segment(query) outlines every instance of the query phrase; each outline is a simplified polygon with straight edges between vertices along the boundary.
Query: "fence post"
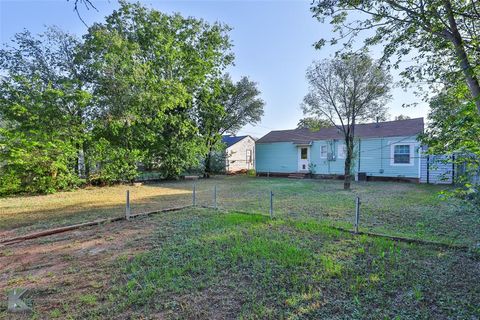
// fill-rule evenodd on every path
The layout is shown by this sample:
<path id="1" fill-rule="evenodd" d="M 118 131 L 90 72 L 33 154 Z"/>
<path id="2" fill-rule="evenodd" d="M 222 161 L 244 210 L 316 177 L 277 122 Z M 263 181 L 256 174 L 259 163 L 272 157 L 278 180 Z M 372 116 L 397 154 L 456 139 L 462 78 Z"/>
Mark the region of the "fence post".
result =
<path id="1" fill-rule="evenodd" d="M 272 190 L 271 192 L 270 190 L 270 216 L 272 220 L 273 218 L 273 195 L 274 195 Z"/>
<path id="2" fill-rule="evenodd" d="M 130 204 L 130 193 L 128 189 L 126 192 L 126 205 L 125 212 L 126 220 L 130 220 L 131 211 Z"/>
<path id="3" fill-rule="evenodd" d="M 214 205 L 214 209 L 217 209 L 217 186 L 215 185 L 214 184 L 213 200 Z"/>
<path id="4" fill-rule="evenodd" d="M 357 195 L 355 203 L 355 233 L 357 233 L 359 232 L 359 228 L 360 212 L 360 199 Z"/>
<path id="5" fill-rule="evenodd" d="M 197 184 L 193 183 L 192 201 L 192 205 L 195 206 L 196 206 L 196 185 Z"/>

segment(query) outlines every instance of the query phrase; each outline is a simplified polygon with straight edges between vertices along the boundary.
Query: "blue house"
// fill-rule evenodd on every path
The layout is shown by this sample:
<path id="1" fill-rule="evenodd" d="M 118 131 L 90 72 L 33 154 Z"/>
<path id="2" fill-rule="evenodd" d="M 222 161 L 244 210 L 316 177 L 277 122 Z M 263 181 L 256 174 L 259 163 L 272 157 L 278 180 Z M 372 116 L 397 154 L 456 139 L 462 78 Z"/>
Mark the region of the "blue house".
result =
<path id="1" fill-rule="evenodd" d="M 343 177 L 346 151 L 343 134 L 337 127 L 328 127 L 315 132 L 307 129 L 272 131 L 256 141 L 256 170 L 259 175 L 270 175 L 287 176 L 293 173 L 312 173 L 320 177 Z M 412 119 L 362 124 L 355 125 L 355 137 L 356 135 L 352 173 L 357 177 L 373 180 L 386 180 L 390 179 L 420 182 L 421 174 L 421 147 L 417 136 L 423 132 L 424 128 L 423 118 Z"/>

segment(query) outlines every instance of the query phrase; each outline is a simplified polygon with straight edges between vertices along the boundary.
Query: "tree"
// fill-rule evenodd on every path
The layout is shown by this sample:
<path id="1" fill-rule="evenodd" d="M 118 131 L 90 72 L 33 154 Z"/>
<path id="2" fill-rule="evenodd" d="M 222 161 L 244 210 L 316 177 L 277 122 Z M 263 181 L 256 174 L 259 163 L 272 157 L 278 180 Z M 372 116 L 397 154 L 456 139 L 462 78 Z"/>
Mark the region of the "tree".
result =
<path id="1" fill-rule="evenodd" d="M 330 127 L 331 125 L 330 121 L 328 120 L 317 117 L 305 117 L 301 119 L 300 119 L 297 125 L 297 128 L 307 128 L 313 131 L 317 131 L 321 129 L 322 128 Z"/>
<path id="2" fill-rule="evenodd" d="M 199 162 L 199 157 L 204 155 L 205 147 L 197 123 L 196 97 L 212 79 L 218 79 L 233 61 L 228 33 L 229 27 L 219 23 L 210 24 L 198 19 L 182 17 L 178 14 L 168 15 L 138 5 L 120 1 L 120 8 L 107 17 L 105 22 L 94 24 L 81 41 L 55 28 L 48 29 L 46 33 L 34 38 L 27 30 L 16 35 L 11 46 L 6 45 L 0 52 L 0 193 L 31 192 L 50 192 L 79 185 L 81 176 L 85 176 L 89 182 L 102 184 L 133 180 L 137 175 L 139 163 L 148 168 L 159 169 L 165 178 L 176 177 L 185 168 Z"/>
<path id="3" fill-rule="evenodd" d="M 480 116 L 476 111 L 475 104 L 471 101 L 469 91 L 464 83 L 446 88 L 432 99 L 430 103 L 430 111 L 428 117 L 430 121 L 429 125 L 422 140 L 423 144 L 428 145 L 428 153 L 434 155 L 442 154 L 452 156 L 449 161 L 452 161 L 456 168 L 456 184 L 460 187 L 456 189 L 455 193 L 462 196 L 466 196 L 474 200 L 480 205 L 480 180 L 477 179 L 480 174 Z"/>
<path id="4" fill-rule="evenodd" d="M 378 62 L 374 61 L 365 53 L 352 54 L 352 52 L 331 60 L 324 60 L 313 64 L 307 71 L 307 79 L 309 83 L 309 93 L 304 97 L 303 108 L 304 114 L 326 118 L 343 133 L 346 147 L 346 156 L 344 170 L 344 189 L 350 189 L 351 179 L 351 166 L 354 152 L 355 134 L 355 124 L 380 117 L 384 119 L 386 111 L 385 104 L 390 97 L 389 93 L 391 80 L 391 76 Z"/>
<path id="5" fill-rule="evenodd" d="M 410 117 L 406 115 L 401 114 L 397 116 L 396 115 L 394 119 L 397 120 L 404 120 L 411 119 Z"/>
<path id="6" fill-rule="evenodd" d="M 80 183 L 78 167 L 79 151 L 87 137 L 88 117 L 86 113 L 91 97 L 83 88 L 77 77 L 77 69 L 72 61 L 79 44 L 78 40 L 56 28 L 50 28 L 44 33 L 35 38 L 27 31 L 15 35 L 12 45 L 6 45 L 0 52 L 0 66 L 3 76 L 0 82 L 0 118 L 3 122 L 0 132 L 0 193 L 4 194 L 22 192 L 50 192 L 75 186 Z"/>
<path id="7" fill-rule="evenodd" d="M 198 155 L 204 152 L 195 119 L 194 98 L 210 79 L 218 77 L 227 65 L 232 63 L 234 55 L 230 52 L 231 44 L 227 34 L 229 27 L 218 23 L 209 24 L 202 20 L 191 18 L 185 18 L 178 14 L 168 15 L 144 7 L 139 4 L 131 4 L 121 1 L 120 8 L 107 17 L 105 23 L 95 23 L 88 31 L 83 48 L 82 62 L 86 69 L 86 80 L 90 85 L 95 98 L 95 108 L 96 114 L 95 135 L 107 142 L 110 147 L 106 149 L 126 156 L 122 157 L 112 156 L 120 166 L 120 160 L 124 158 L 124 164 L 128 169 L 140 160 L 160 170 L 164 177 L 175 177 L 184 169 L 198 161 Z M 135 172 L 129 169 L 124 171 Z"/>
<path id="8" fill-rule="evenodd" d="M 222 135 L 228 133 L 234 134 L 247 124 L 254 124 L 259 122 L 264 112 L 264 101 L 259 97 L 260 93 L 256 83 L 250 80 L 246 77 L 242 77 L 237 83 L 233 82 L 228 74 L 220 78 L 216 79 L 202 90 L 197 98 L 198 118 L 198 126 L 205 145 L 204 165 L 205 164 L 204 174 L 207 178 L 211 172 L 211 162 L 212 154 L 219 145 Z"/>
<path id="9" fill-rule="evenodd" d="M 437 87 L 439 82 L 444 84 L 455 83 L 459 76 L 463 78 L 476 105 L 477 111 L 480 115 L 480 87 L 479 83 L 480 67 L 480 6 L 479 1 L 448 0 L 433 0 L 415 1 L 405 0 L 399 1 L 361 0 L 314 0 L 311 10 L 316 18 L 323 22 L 328 17 L 333 25 L 337 36 L 331 41 L 332 45 L 344 39 L 346 47 L 351 46 L 355 38 L 363 31 L 375 30 L 373 35 L 367 36 L 364 42 L 365 46 L 373 46 L 384 43 L 383 58 L 388 60 L 396 56 L 394 65 L 397 69 L 403 58 L 416 62 L 413 66 L 406 68 L 403 73 L 407 83 L 417 80 L 428 80 Z M 316 44 L 319 49 L 326 41 L 322 39 Z"/>
<path id="10" fill-rule="evenodd" d="M 80 13 L 79 5 L 80 6 L 81 6 L 88 10 L 93 9 L 98 11 L 94 4 L 92 0 L 73 0 L 74 7 L 74 11 L 75 11 L 78 17 L 85 26 L 87 26 Z M 66 0 L 69 1 L 71 0 Z"/>

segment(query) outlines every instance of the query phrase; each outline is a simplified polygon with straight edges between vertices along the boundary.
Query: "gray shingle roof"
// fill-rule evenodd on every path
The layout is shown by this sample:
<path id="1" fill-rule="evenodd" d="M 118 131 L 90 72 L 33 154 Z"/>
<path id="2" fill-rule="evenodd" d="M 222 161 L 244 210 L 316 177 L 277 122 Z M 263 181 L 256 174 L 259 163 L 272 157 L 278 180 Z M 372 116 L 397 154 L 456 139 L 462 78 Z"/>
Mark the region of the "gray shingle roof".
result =
<path id="1" fill-rule="evenodd" d="M 423 118 L 414 118 L 416 119 L 399 120 L 365 124 L 357 124 L 355 127 L 355 136 L 362 138 L 395 137 L 393 136 L 414 136 L 423 132 L 424 128 L 424 123 Z M 308 143 L 316 140 L 343 139 L 343 133 L 336 127 L 329 127 L 313 132 L 306 128 L 289 130 L 272 131 L 255 142 L 257 143 L 290 142 L 301 144 Z"/>

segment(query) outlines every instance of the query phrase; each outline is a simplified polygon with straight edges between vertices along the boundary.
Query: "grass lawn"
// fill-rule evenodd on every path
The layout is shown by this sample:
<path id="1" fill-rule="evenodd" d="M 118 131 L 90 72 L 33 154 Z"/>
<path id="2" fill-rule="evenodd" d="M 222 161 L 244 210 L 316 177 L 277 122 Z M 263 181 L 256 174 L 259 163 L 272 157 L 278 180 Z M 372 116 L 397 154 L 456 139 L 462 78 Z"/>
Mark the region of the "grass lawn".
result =
<path id="1" fill-rule="evenodd" d="M 273 190 L 274 216 L 302 221 L 311 219 L 351 228 L 354 217 L 355 196 L 359 196 L 361 200 L 361 229 L 386 234 L 461 244 L 474 245 L 480 242 L 480 210 L 470 207 L 467 203 L 453 199 L 446 201 L 439 196 L 440 186 L 384 182 L 354 183 L 351 191 L 343 191 L 341 181 L 329 180 L 295 180 L 276 178 L 254 178 L 238 176 L 234 177 L 219 177 L 196 181 L 196 200 L 198 205 L 213 206 L 213 188 L 217 185 L 217 203 L 222 209 L 262 214 L 268 214 L 270 202 L 269 195 Z M 0 237 L 8 237 L 36 230 L 102 218 L 124 215 L 125 191 L 130 189 L 133 212 L 142 212 L 165 208 L 192 204 L 192 181 L 178 181 L 138 186 L 119 186 L 100 188 L 95 187 L 50 195 L 40 196 L 0 198 Z"/>
<path id="2" fill-rule="evenodd" d="M 267 216 L 198 208 L 179 211 L 78 230 L 74 233 L 62 234 L 17 244 L 0 250 L 0 293 L 11 287 L 30 287 L 27 300 L 33 307 L 32 318 L 50 319 L 54 318 L 185 319 L 397 319 L 478 319 L 480 315 L 480 256 L 478 252 L 404 243 L 341 232 L 316 219 L 304 219 L 286 216 L 271 220 Z M 23 319 L 6 313 L 3 300 L 0 304 L 0 318 Z"/>

